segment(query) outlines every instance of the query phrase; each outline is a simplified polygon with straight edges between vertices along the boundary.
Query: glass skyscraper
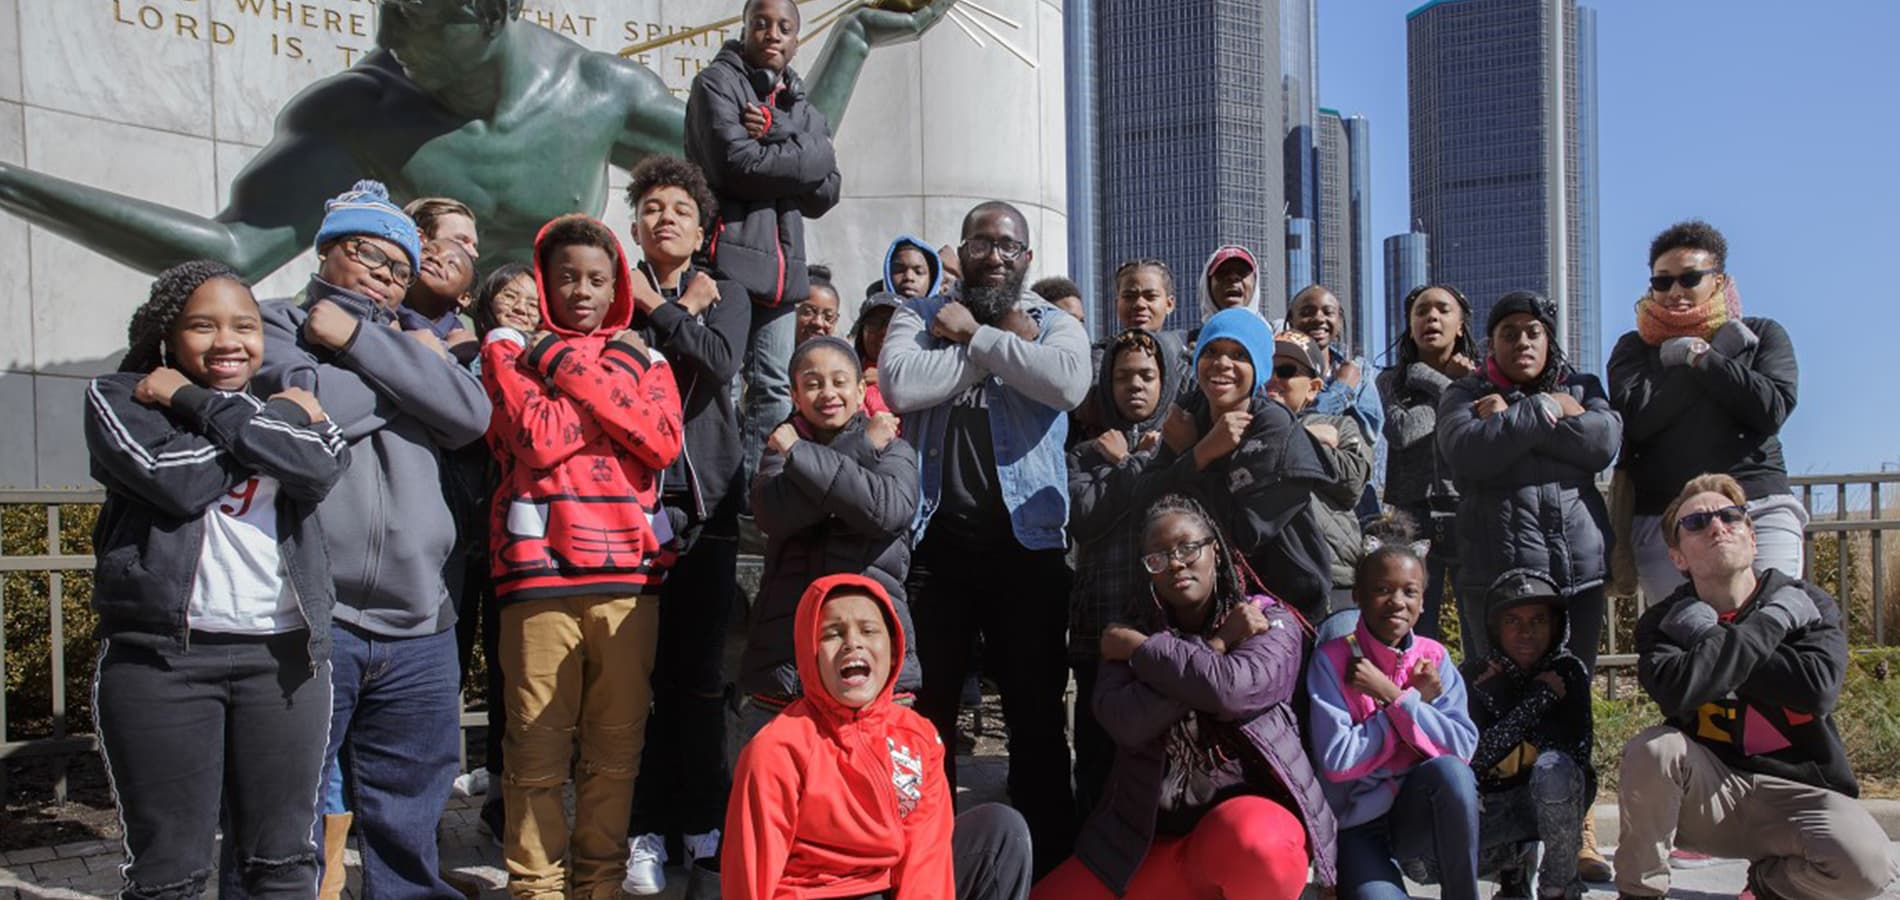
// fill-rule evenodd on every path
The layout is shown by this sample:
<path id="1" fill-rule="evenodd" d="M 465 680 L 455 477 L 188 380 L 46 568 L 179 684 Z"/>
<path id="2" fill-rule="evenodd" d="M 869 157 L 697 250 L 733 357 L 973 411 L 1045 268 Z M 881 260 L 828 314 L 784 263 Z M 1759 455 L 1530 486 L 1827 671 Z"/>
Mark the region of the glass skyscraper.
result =
<path id="1" fill-rule="evenodd" d="M 1321 108 L 1319 116 L 1320 153 L 1319 264 L 1314 280 L 1330 289 L 1340 302 L 1345 316 L 1346 334 L 1341 339 L 1358 353 L 1375 347 L 1381 332 L 1376 269 L 1372 265 L 1370 245 L 1369 126 L 1363 116 L 1341 117 L 1337 111 Z"/>
<path id="2" fill-rule="evenodd" d="M 1351 217 L 1349 229 L 1350 265 L 1353 276 L 1351 296 L 1339 295 L 1348 308 L 1348 326 L 1365 353 L 1372 353 L 1383 328 L 1371 234 L 1370 131 L 1368 119 L 1354 114 L 1343 119 L 1348 146 L 1349 162 L 1348 188 Z"/>
<path id="3" fill-rule="evenodd" d="M 1594 17 L 1571 0 L 1433 0 L 1407 16 L 1412 214 L 1429 238 L 1431 278 L 1458 286 L 1471 300 L 1480 331 L 1492 304 L 1510 290 L 1531 289 L 1557 300 L 1564 307 L 1563 345 L 1577 367 L 1600 374 L 1600 311 L 1596 273 Z"/>
<path id="4" fill-rule="evenodd" d="M 1313 237 L 1321 217 L 1318 101 L 1317 0 L 1279 0 L 1280 81 L 1284 129 L 1283 162 L 1287 238 L 1286 287 L 1288 295 L 1317 280 L 1319 248 Z"/>
<path id="5" fill-rule="evenodd" d="M 1384 241 L 1385 300 L 1383 345 L 1374 353 L 1370 347 L 1367 353 L 1384 366 L 1392 363 L 1385 353 L 1395 346 L 1399 337 L 1409 326 L 1403 306 L 1404 297 L 1416 287 L 1433 282 L 1429 266 L 1429 239 L 1425 233 L 1414 232 L 1389 236 Z"/>
<path id="6" fill-rule="evenodd" d="M 1352 266 L 1350 246 L 1352 217 L 1350 180 L 1351 176 L 1349 139 L 1345 125 L 1337 111 L 1321 108 L 1318 119 L 1320 146 L 1319 264 L 1315 280 L 1332 291 L 1345 310 L 1347 334 L 1339 338 L 1348 347 L 1359 346 L 1363 322 L 1350 307 L 1358 274 Z"/>
<path id="7" fill-rule="evenodd" d="M 1161 257 L 1175 272 L 1178 303 L 1168 328 L 1194 327 L 1200 320 L 1200 273 L 1210 253 L 1225 242 L 1249 247 L 1261 264 L 1260 288 L 1267 316 L 1284 315 L 1286 293 L 1275 263 L 1284 259 L 1281 82 L 1280 0 L 1089 0 L 1093 11 L 1096 212 L 1101 244 L 1099 285 L 1119 262 L 1142 256 Z M 1070 102 L 1090 86 L 1070 82 Z M 1079 201 L 1071 191 L 1071 214 Z M 1078 15 L 1072 4 L 1064 16 Z"/>

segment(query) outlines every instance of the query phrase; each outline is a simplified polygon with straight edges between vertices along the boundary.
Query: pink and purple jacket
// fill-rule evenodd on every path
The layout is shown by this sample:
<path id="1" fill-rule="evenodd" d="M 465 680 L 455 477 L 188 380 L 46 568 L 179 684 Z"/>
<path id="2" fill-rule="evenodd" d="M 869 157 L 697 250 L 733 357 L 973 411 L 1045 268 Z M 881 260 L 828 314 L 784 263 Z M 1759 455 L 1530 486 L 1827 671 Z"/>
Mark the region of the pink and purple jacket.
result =
<path id="1" fill-rule="evenodd" d="M 1309 733 L 1323 792 L 1342 830 L 1385 816 L 1408 773 L 1420 762 L 1448 754 L 1469 762 L 1479 735 L 1467 711 L 1465 684 L 1441 643 L 1409 633 L 1396 649 L 1382 644 L 1360 622 L 1352 634 L 1324 643 L 1312 653 L 1307 669 L 1310 696 Z M 1403 690 L 1399 700 L 1382 709 L 1373 697 L 1349 685 L 1346 676 L 1355 655 L 1365 657 Z M 1411 669 L 1420 658 L 1431 660 L 1438 670 L 1443 692 L 1429 704 L 1409 683 Z"/>

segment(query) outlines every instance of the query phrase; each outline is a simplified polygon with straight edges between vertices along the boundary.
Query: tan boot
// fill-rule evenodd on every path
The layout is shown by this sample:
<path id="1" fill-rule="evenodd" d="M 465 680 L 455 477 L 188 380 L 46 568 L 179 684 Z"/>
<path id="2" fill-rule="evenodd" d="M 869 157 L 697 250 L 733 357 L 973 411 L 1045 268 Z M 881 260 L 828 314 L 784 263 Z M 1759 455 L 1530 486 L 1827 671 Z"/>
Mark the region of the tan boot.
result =
<path id="1" fill-rule="evenodd" d="M 1586 882 L 1601 883 L 1611 883 L 1614 877 L 1611 865 L 1597 848 L 1594 824 L 1594 810 L 1587 810 L 1583 824 L 1580 849 L 1578 854 L 1577 877 Z"/>
<path id="2" fill-rule="evenodd" d="M 344 890 L 346 881 L 345 854 L 347 839 L 353 820 L 353 813 L 324 814 L 323 853 L 324 866 L 318 894 L 319 900 L 339 900 Z"/>

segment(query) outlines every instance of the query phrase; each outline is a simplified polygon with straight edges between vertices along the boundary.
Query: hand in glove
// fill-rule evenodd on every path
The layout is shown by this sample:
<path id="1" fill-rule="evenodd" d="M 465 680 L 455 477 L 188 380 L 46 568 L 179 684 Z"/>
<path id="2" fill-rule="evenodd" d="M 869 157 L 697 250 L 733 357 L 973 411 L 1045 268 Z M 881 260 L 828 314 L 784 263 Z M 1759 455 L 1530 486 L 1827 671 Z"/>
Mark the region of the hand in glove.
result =
<path id="1" fill-rule="evenodd" d="M 1661 362 L 1666 367 L 1690 364 L 1694 358 L 1710 349 L 1710 343 L 1695 337 L 1678 337 L 1665 340 L 1660 347 Z"/>
<path id="2" fill-rule="evenodd" d="M 1699 600 L 1692 599 L 1681 602 L 1663 618 L 1659 626 L 1663 633 L 1679 646 L 1685 648 L 1691 648 L 1711 632 L 1719 628 L 1719 617 L 1713 608 Z"/>
<path id="3" fill-rule="evenodd" d="M 1788 632 L 1800 631 L 1820 621 L 1820 614 L 1812 599 L 1805 591 L 1795 588 L 1784 588 L 1763 602 L 1759 614 L 1769 617 L 1781 623 Z"/>
<path id="4" fill-rule="evenodd" d="M 1724 356 L 1732 358 L 1759 344 L 1759 337 L 1739 319 L 1729 321 L 1715 332 L 1709 343 L 1711 348 Z"/>

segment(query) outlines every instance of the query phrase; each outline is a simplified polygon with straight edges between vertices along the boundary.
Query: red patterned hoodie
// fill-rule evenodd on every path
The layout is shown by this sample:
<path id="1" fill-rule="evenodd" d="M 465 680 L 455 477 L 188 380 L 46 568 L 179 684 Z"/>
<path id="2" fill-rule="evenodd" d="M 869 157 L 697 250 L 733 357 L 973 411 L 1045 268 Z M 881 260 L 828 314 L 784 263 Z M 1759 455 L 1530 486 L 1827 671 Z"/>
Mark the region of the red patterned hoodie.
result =
<path id="1" fill-rule="evenodd" d="M 563 328 L 550 314 L 548 286 L 540 266 L 541 244 L 556 219 L 537 235 L 535 273 L 547 336 L 529 348 L 501 329 L 491 333 L 482 353 L 482 379 L 494 409 L 486 440 L 500 463 L 501 479 L 491 510 L 491 571 L 500 601 L 598 594 L 624 596 L 655 591 L 674 558 L 674 542 L 658 500 L 661 475 L 681 450 L 682 414 L 675 379 L 663 357 L 610 338 L 630 325 L 634 310 L 626 255 L 617 247 L 614 299 L 601 325 L 589 335 Z"/>
<path id="2" fill-rule="evenodd" d="M 800 601 L 794 626 L 797 664 L 806 693 L 771 721 L 748 743 L 739 758 L 727 814 L 721 865 L 722 896 L 729 900 L 787 900 L 857 896 L 885 892 L 894 900 L 954 900 L 954 877 L 951 843 L 955 804 L 943 773 L 943 745 L 929 720 L 892 700 L 905 638 L 886 591 L 874 580 L 855 574 L 840 574 L 814 580 Z M 880 604 L 892 637 L 890 672 L 879 696 L 860 710 L 846 707 L 824 690 L 818 662 L 819 626 L 825 599 L 845 588 L 865 591 Z"/>

